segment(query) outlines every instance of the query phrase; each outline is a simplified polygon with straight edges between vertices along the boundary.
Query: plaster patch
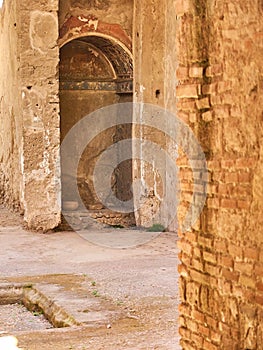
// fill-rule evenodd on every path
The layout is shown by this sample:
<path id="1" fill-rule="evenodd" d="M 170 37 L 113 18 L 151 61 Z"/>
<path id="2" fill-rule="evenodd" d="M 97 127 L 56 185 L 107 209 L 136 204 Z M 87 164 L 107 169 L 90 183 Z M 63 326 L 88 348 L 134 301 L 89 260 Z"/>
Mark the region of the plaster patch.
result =
<path id="1" fill-rule="evenodd" d="M 39 129 L 44 127 L 43 120 L 43 114 L 44 108 L 46 103 L 47 93 L 45 90 L 41 90 L 33 87 L 31 90 L 26 89 L 28 88 L 23 88 L 22 94 L 23 98 L 23 106 L 26 111 L 27 109 L 27 113 L 24 119 L 24 125 L 28 127 L 31 127 Z"/>
<path id="2" fill-rule="evenodd" d="M 31 47 L 39 52 L 44 53 L 56 46 L 58 37 L 58 22 L 57 18 L 54 14 L 47 12 L 37 11 L 31 12 L 30 23 L 30 31 L 29 31 Z"/>

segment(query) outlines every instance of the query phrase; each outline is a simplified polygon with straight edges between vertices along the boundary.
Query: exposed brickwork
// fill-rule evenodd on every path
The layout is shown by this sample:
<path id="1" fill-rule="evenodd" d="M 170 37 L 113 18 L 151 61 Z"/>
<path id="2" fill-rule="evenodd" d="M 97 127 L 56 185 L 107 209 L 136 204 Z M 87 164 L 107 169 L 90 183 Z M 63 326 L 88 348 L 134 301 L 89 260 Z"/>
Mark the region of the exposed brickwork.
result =
<path id="1" fill-rule="evenodd" d="M 199 230 L 182 235 L 179 244 L 182 265 L 178 268 L 181 274 L 180 286 L 182 303 L 180 309 L 180 327 L 182 349 L 201 349 L 263 349 L 263 296 L 262 285 L 263 277 L 262 252 L 263 245 L 262 222 L 258 211 L 262 206 L 262 177 L 259 173 L 262 168 L 262 130 L 261 124 L 262 88 L 262 66 L 260 62 L 262 55 L 262 39 L 259 34 L 262 8 L 253 1 L 238 2 L 233 0 L 210 5 L 205 1 L 178 1 L 178 30 L 179 34 L 177 38 L 179 65 L 177 72 L 178 84 L 177 93 L 179 114 L 192 128 L 201 142 L 208 160 L 209 180 L 206 206 L 202 216 Z M 183 186 L 182 198 L 187 201 L 191 193 L 191 180 L 187 166 L 180 169 Z M 249 33 L 243 29 L 249 26 Z"/>

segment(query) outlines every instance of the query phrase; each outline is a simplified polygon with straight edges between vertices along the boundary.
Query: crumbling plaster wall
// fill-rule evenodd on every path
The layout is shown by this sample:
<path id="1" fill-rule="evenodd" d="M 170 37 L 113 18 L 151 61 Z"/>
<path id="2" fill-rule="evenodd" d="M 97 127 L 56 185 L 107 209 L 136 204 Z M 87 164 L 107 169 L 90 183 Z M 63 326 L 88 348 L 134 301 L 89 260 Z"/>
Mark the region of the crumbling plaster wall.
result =
<path id="1" fill-rule="evenodd" d="M 59 151 L 60 139 L 59 116 L 59 90 L 58 73 L 59 49 L 57 45 L 58 35 L 58 1 L 50 0 L 48 1 L 26 1 L 20 2 L 21 25 L 20 29 L 21 65 L 20 69 L 23 104 L 22 108 L 24 149 L 23 156 L 24 165 L 23 174 L 23 190 L 24 218 L 30 228 L 47 230 L 56 227 L 60 221 L 60 172 Z"/>
<path id="2" fill-rule="evenodd" d="M 176 87 L 177 83 L 176 70 L 178 65 L 177 58 L 177 48 L 175 44 L 176 31 L 175 20 L 175 2 L 171 0 L 160 1 L 139 1 L 135 3 L 134 28 L 134 101 L 160 107 L 160 111 L 166 110 L 173 114 L 175 118 L 177 109 L 176 102 Z M 167 207 L 163 214 L 158 215 L 152 220 L 151 220 L 159 210 L 162 202 L 164 199 L 168 206 L 176 199 L 164 191 L 169 181 L 173 187 L 177 187 L 177 178 L 170 178 L 167 171 L 166 176 L 161 176 L 160 167 L 157 162 L 153 159 L 151 163 L 142 161 L 142 162 L 134 160 L 134 180 L 139 179 L 143 185 L 143 191 L 141 191 L 140 208 L 136 213 L 137 224 L 144 226 L 150 226 L 153 224 L 162 224 L 169 223 L 169 230 L 176 230 L 177 224 L 176 213 L 172 213 L 171 218 L 168 217 L 170 211 Z M 144 159 L 148 158 L 146 156 L 149 142 L 158 144 L 174 162 L 175 168 L 178 150 L 173 140 L 166 137 L 162 131 L 164 124 L 167 130 L 174 128 L 175 119 L 172 118 L 168 121 L 167 115 L 161 112 L 159 129 L 140 125 L 142 121 L 144 110 L 134 112 L 134 122 L 138 125 L 134 127 L 134 137 L 141 138 L 141 142 L 140 149 L 135 149 L 133 153 Z M 166 169 L 165 158 L 161 167 Z M 153 155 L 160 160 L 160 154 Z M 149 106 L 145 109 L 149 111 Z M 170 121 L 173 125 L 169 125 Z"/>
<path id="3" fill-rule="evenodd" d="M 57 226 L 60 220 L 60 201 L 59 146 L 60 142 L 58 84 L 58 69 L 59 51 L 57 46 L 58 32 L 58 22 L 57 13 L 59 4 L 55 1 L 26 1 L 20 2 L 6 0 L 1 13 L 1 75 L 1 136 L 2 140 L 1 155 L 1 190 L 4 201 L 15 207 L 20 208 L 24 214 L 24 218 L 29 228 L 46 230 Z"/>
<path id="4" fill-rule="evenodd" d="M 166 63 L 165 59 L 166 41 L 166 2 L 153 1 L 149 2 L 145 1 L 135 2 L 133 39 L 134 53 L 134 102 L 151 104 L 162 107 L 165 105 L 165 87 Z M 134 167 L 133 176 L 135 181 L 139 179 L 143 186 L 140 195 L 139 209 L 135 213 L 137 224 L 141 226 L 150 226 L 156 222 L 150 220 L 159 209 L 163 192 L 164 178 L 160 178 L 158 171 L 153 162 L 144 161 L 147 157 L 148 142 L 155 142 L 165 148 L 166 140 L 162 132 L 153 128 L 140 125 L 143 118 L 143 109 L 139 109 L 134 112 L 134 121 L 136 124 L 133 131 L 134 137 L 142 140 L 134 149 L 134 154 L 142 160 L 134 160 Z M 165 123 L 165 119 L 161 122 Z"/>
<path id="5" fill-rule="evenodd" d="M 18 30 L 20 22 L 18 11 L 17 1 L 6 1 L 1 9 L 0 7 L 0 63 L 0 121 L 0 200 L 11 207 L 16 208 L 20 208 L 21 198 L 23 149 L 22 134 L 21 97 L 20 86 L 19 63 L 20 47 L 18 39 Z"/>

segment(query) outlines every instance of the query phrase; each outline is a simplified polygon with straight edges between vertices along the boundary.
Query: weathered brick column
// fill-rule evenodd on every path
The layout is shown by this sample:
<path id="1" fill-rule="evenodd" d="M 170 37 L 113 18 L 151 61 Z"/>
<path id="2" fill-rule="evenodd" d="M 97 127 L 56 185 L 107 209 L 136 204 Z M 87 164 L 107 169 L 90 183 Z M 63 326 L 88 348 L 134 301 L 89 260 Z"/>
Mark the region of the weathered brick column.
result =
<path id="1" fill-rule="evenodd" d="M 208 199 L 199 226 L 189 232 L 182 234 L 179 244 L 182 263 L 180 267 L 181 281 L 180 331 L 182 348 L 191 350 L 242 349 L 263 349 L 263 256 L 262 209 L 263 202 L 262 149 L 262 23 L 262 3 L 250 0 L 241 2 L 233 0 L 213 2 L 201 0 L 184 1 L 178 0 L 176 5 L 177 21 L 177 41 L 179 66 L 177 73 L 179 83 L 177 91 L 179 115 L 189 124 L 196 134 L 206 154 L 209 171 Z M 182 173 L 185 195 L 191 195 L 191 179 Z"/>

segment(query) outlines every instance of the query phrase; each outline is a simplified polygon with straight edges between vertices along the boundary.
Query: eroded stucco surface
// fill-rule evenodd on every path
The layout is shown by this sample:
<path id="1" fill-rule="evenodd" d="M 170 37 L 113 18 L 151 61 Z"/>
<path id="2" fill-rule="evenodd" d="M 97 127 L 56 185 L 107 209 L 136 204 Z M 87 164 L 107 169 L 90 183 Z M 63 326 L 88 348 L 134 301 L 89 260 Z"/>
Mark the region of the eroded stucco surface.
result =
<path id="1" fill-rule="evenodd" d="M 0 58 L 1 62 L 0 69 L 0 74 L 1 78 L 0 83 L 0 186 L 1 200 L 7 204 L 14 207 L 19 208 L 22 198 L 22 181 L 23 159 L 22 117 L 21 104 L 21 93 L 20 86 L 21 82 L 19 72 L 19 60 L 20 50 L 19 52 L 18 29 L 20 20 L 17 14 L 17 1 L 10 3 L 6 2 L 4 7 L 0 11 L 0 43 L 1 47 Z"/>
<path id="2" fill-rule="evenodd" d="M 23 155 L 24 168 L 23 175 L 23 204 L 25 212 L 24 217 L 29 227 L 46 230 L 57 226 L 60 220 L 60 188 L 59 142 L 60 138 L 59 117 L 58 74 L 59 50 L 57 46 L 58 33 L 57 2 L 52 1 L 44 3 L 23 3 L 20 8 L 20 14 L 22 23 L 20 44 L 21 48 L 20 62 L 22 99 L 23 139 L 24 144 Z"/>

